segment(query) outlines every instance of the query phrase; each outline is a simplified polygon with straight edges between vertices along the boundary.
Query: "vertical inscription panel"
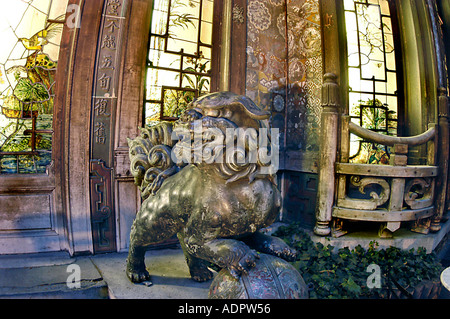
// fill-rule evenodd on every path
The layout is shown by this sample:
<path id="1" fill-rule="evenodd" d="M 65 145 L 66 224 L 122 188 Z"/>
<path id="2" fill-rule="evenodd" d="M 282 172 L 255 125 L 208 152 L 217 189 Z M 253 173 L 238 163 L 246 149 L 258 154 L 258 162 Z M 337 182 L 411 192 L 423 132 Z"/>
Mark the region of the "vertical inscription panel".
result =
<path id="1" fill-rule="evenodd" d="M 117 107 L 117 94 L 119 87 L 120 65 L 122 50 L 122 42 L 125 29 L 125 20 L 128 2 L 127 0 L 105 0 L 104 5 L 98 43 L 94 77 L 93 95 L 91 105 L 90 154 L 90 200 L 93 243 L 95 253 L 116 251 L 115 209 L 113 195 L 113 165 L 114 131 L 115 115 Z"/>
<path id="2" fill-rule="evenodd" d="M 104 6 L 97 50 L 96 65 L 94 77 L 94 85 L 92 102 L 91 107 L 91 159 L 103 160 L 108 167 L 112 167 L 112 159 L 115 113 L 117 102 L 117 95 L 119 84 L 120 66 L 122 41 L 125 27 L 125 19 L 127 0 L 106 0 Z"/>

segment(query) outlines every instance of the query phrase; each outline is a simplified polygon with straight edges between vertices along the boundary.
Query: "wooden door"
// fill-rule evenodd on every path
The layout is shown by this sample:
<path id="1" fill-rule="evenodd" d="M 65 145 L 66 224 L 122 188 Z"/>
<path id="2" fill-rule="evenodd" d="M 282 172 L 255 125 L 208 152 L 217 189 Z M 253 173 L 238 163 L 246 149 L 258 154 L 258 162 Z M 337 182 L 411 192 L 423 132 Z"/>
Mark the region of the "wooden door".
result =
<path id="1" fill-rule="evenodd" d="M 64 15 L 66 11 L 67 1 L 29 1 L 25 3 L 21 1 L 11 1 L 1 9 L 7 11 L 6 16 L 10 19 L 2 19 L 2 42 L 0 68 L 0 104 L 1 108 L 0 117 L 0 254 L 26 253 L 61 250 L 65 245 L 65 236 L 59 185 L 57 181 L 60 177 L 61 135 L 57 134 L 61 127 L 62 122 L 60 105 L 56 97 L 56 84 L 58 76 L 59 45 L 63 36 Z"/>

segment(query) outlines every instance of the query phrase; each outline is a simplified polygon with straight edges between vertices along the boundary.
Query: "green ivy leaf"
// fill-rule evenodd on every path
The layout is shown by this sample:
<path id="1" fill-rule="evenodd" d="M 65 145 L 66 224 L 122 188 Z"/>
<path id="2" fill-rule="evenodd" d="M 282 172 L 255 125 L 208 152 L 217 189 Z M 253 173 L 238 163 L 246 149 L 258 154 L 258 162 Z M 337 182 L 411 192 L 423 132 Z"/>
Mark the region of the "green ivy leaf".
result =
<path id="1" fill-rule="evenodd" d="M 350 276 L 348 279 L 344 280 L 344 281 L 341 285 L 348 290 L 348 292 L 355 295 L 359 295 L 361 292 L 361 287 L 357 284 L 355 282 Z"/>

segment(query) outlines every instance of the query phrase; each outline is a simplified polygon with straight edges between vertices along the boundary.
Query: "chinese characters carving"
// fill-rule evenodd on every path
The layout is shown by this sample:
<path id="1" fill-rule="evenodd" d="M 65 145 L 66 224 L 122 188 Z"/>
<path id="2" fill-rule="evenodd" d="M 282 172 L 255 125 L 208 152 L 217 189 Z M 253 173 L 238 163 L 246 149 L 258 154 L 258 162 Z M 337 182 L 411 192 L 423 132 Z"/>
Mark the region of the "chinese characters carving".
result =
<path id="1" fill-rule="evenodd" d="M 112 128 L 114 124 L 114 117 L 117 101 L 118 81 L 117 66 L 121 59 L 121 40 L 125 18 L 124 14 L 128 0 L 106 0 L 104 7 L 100 31 L 98 39 L 94 88 L 93 97 L 91 105 L 91 147 L 90 190 L 92 222 L 92 228 L 94 240 L 94 250 L 98 252 L 115 251 L 114 214 L 114 202 L 112 198 L 111 186 L 112 172 L 110 168 L 112 164 Z"/>

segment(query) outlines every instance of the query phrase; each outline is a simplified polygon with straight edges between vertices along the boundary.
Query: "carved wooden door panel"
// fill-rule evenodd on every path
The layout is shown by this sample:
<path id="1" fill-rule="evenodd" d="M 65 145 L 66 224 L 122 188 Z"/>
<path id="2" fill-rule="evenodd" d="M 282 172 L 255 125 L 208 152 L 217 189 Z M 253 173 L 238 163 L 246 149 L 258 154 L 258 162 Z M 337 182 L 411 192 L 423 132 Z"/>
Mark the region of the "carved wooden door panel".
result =
<path id="1" fill-rule="evenodd" d="M 271 126 L 279 129 L 280 155 L 280 183 L 283 199 L 283 209 L 282 218 L 287 221 L 300 221 L 309 225 L 314 214 L 317 180 L 317 162 L 319 155 L 319 145 L 321 106 L 320 88 L 322 84 L 323 60 L 321 13 L 321 0 L 267 1 L 249 0 L 245 15 L 247 28 L 246 50 L 247 54 L 245 92 L 259 107 L 272 113 Z"/>

